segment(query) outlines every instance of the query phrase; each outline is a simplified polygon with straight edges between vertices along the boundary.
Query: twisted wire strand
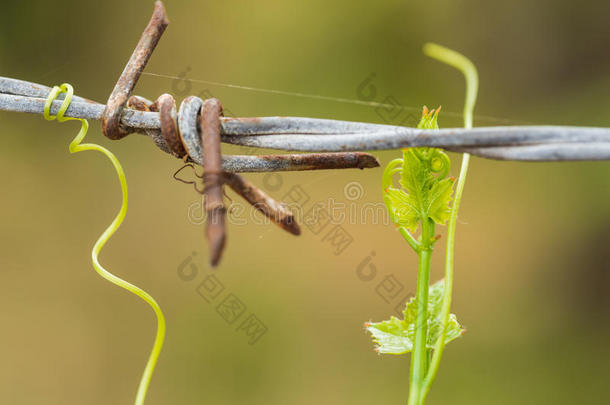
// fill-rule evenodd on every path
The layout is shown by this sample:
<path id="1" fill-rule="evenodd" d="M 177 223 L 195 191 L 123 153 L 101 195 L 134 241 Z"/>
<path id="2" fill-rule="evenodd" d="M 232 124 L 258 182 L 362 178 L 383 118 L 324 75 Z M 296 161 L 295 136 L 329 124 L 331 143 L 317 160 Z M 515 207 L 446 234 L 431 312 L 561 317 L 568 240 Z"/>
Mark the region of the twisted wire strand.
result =
<path id="1" fill-rule="evenodd" d="M 127 107 L 144 112 L 159 112 L 160 130 L 145 130 L 159 148 L 173 156 L 204 166 L 204 155 L 202 147 L 201 128 L 199 119 L 204 101 L 200 97 L 191 96 L 184 99 L 177 111 L 175 99 L 170 94 L 163 94 L 154 102 L 139 96 L 133 96 L 128 99 Z M 348 168 L 371 168 L 379 165 L 376 159 L 370 154 L 358 152 L 340 152 L 332 153 L 273 155 L 222 155 L 222 171 L 227 172 L 250 172 L 273 171 L 327 169 Z M 224 117 L 220 117 L 222 126 Z"/>
<path id="2" fill-rule="evenodd" d="M 321 152 L 336 152 L 397 149 L 404 147 L 437 147 L 460 153 L 467 152 L 480 157 L 503 160 L 547 161 L 582 160 L 610 160 L 610 129 L 597 127 L 533 126 L 478 127 L 473 129 L 453 128 L 430 131 L 398 126 L 297 117 L 277 117 L 239 118 L 223 117 L 221 121 L 222 142 L 231 144 L 259 148 L 296 151 Z M 0 78 L 0 110 L 43 114 L 48 87 L 15 79 Z M 281 159 L 276 155 L 261 157 L 249 155 L 224 155 L 222 170 L 232 172 L 257 172 L 287 170 L 308 170 L 312 168 L 298 161 L 291 161 L 302 155 L 294 154 Z M 122 111 L 121 124 L 130 131 L 149 135 L 160 148 L 169 154 L 169 150 L 162 136 L 160 113 L 126 108 Z M 102 120 L 105 105 L 81 98 L 79 102 L 74 100 L 64 114 L 68 117 Z M 178 129 L 183 134 L 196 128 L 197 117 L 193 116 L 183 123 L 178 119 Z M 375 167 L 370 157 L 352 157 L 355 162 L 345 167 Z M 195 148 L 188 156 L 194 162 L 202 160 Z M 61 101 L 54 101 L 49 109 L 55 114 L 61 106 Z M 181 110 L 187 101 L 199 104 L 188 97 L 181 106 Z"/>
<path id="3" fill-rule="evenodd" d="M 154 311 L 157 321 L 157 329 L 154 344 L 139 384 L 135 401 L 135 405 L 143 405 L 148 388 L 163 345 L 166 328 L 165 318 L 160 307 L 153 297 L 140 288 L 111 273 L 102 266 L 99 261 L 99 253 L 107 242 L 119 228 L 123 221 L 127 212 L 128 200 L 127 184 L 123 168 L 114 154 L 107 149 L 99 145 L 90 143 L 81 143 L 87 134 L 88 128 L 88 122 L 84 119 L 69 118 L 64 115 L 70 104 L 73 96 L 73 87 L 68 84 L 62 84 L 51 89 L 46 100 L 43 114 L 45 119 L 51 121 L 56 119 L 59 123 L 71 120 L 81 120 L 81 128 L 69 146 L 70 153 L 74 153 L 91 150 L 103 153 L 111 162 L 117 174 L 120 183 L 122 195 L 122 203 L 119 212 L 95 243 L 91 253 L 92 264 L 97 273 L 106 280 L 136 295 L 146 302 Z M 53 102 L 61 94 L 65 95 L 61 106 L 55 115 L 51 115 L 50 108 Z"/>

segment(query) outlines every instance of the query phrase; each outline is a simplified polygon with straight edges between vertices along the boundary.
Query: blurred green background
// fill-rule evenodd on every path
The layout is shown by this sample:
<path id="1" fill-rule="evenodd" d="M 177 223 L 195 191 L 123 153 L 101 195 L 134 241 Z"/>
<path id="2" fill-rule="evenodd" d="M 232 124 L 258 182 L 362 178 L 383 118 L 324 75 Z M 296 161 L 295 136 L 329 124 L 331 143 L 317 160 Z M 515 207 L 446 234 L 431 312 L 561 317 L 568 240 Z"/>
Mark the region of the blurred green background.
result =
<path id="1" fill-rule="evenodd" d="M 441 127 L 460 126 L 464 86 L 461 74 L 421 55 L 421 44 L 431 40 L 463 52 L 478 65 L 481 83 L 475 125 L 533 123 L 608 126 L 610 102 L 610 3 L 605 1 L 341 1 L 166 1 L 170 24 L 146 71 L 188 78 L 188 82 L 143 75 L 135 92 L 152 99 L 167 91 L 181 99 L 190 94 L 215 95 L 236 116 L 292 115 L 398 124 L 412 122 L 422 105 L 442 106 Z M 341 224 L 354 241 L 338 256 L 325 238 L 305 227 L 297 239 L 266 223 L 231 224 L 224 260 L 215 274 L 226 290 L 209 304 L 196 291 L 210 273 L 202 226 L 188 214 L 201 200 L 192 189 L 170 178 L 181 162 L 159 151 L 147 137 L 134 135 L 118 143 L 104 139 L 94 122 L 88 139 L 110 147 L 124 163 L 130 189 L 130 209 L 125 223 L 100 257 L 106 268 L 148 290 L 161 304 L 169 323 L 166 344 L 148 396 L 147 404 L 371 404 L 397 404 L 406 402 L 409 358 L 376 355 L 362 322 L 387 318 L 415 287 L 416 258 L 391 225 L 358 220 Z M 465 192 L 457 236 L 454 311 L 468 332 L 449 346 L 429 398 L 429 404 L 607 404 L 609 395 L 610 329 L 610 165 L 606 163 L 541 164 L 490 161 L 474 158 Z M 90 247 L 118 210 L 119 188 L 110 164 L 98 153 L 67 153 L 78 124 L 48 123 L 40 116 L 0 113 L 0 169 L 2 176 L 0 250 L 0 404 L 131 404 L 154 336 L 153 312 L 136 298 L 101 279 L 90 266 Z M 152 1 L 37 1 L 1 3 L 0 74 L 51 85 L 70 81 L 80 96 L 105 101 L 152 13 Z M 366 204 L 379 203 L 381 170 L 284 173 L 279 176 L 247 175 L 272 195 L 280 199 L 298 186 L 314 202 L 334 201 L 359 213 Z M 250 92 L 196 83 L 196 79 L 355 99 L 365 97 L 358 87 L 369 77 L 376 101 L 411 107 L 394 110 Z M 229 326 L 216 310 L 217 304 L 231 292 L 248 307 L 242 318 Z M 238 324 L 251 313 L 267 326 L 267 332 L 252 346 Z M 378 285 L 391 274 L 405 286 L 399 295 L 387 304 L 378 293 Z M 362 282 L 356 270 L 368 258 L 377 271 L 375 279 Z M 178 266 L 191 257 L 197 273 L 192 281 L 181 280 Z M 442 246 L 433 259 L 433 279 L 442 277 Z M 384 164 L 399 154 L 395 151 L 375 153 Z M 353 181 L 359 195 L 346 196 L 346 186 Z M 455 176 L 460 156 L 452 155 Z"/>

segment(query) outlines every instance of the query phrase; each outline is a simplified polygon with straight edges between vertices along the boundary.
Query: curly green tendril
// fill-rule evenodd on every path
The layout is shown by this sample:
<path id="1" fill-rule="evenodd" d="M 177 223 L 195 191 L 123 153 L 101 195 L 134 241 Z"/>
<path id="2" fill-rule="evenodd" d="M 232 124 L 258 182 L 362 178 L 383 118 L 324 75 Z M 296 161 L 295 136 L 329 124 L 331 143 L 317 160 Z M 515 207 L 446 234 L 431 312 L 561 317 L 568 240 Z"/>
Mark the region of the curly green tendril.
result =
<path id="1" fill-rule="evenodd" d="M 441 317 L 443 324 L 441 336 L 435 345 L 434 352 L 423 386 L 421 401 L 424 401 L 430 389 L 431 384 L 437 373 L 446 342 L 446 337 L 450 316 L 450 309 L 452 297 L 455 237 L 458 213 L 468 171 L 470 155 L 466 152 L 463 156 L 455 194 L 448 225 L 445 265 L 445 285 Z M 426 55 L 461 71 L 464 76 L 466 84 L 466 93 L 463 113 L 464 121 L 464 127 L 470 129 L 473 125 L 473 113 L 477 98 L 479 81 L 476 67 L 467 57 L 450 49 L 434 43 L 427 43 L 423 50 Z"/>
<path id="2" fill-rule="evenodd" d="M 138 388 L 135 405 L 143 405 L 151 379 L 162 348 L 166 329 L 164 316 L 159 306 L 152 296 L 138 287 L 108 272 L 99 262 L 98 257 L 101 250 L 109 239 L 118 229 L 123 221 L 126 214 L 128 202 L 128 196 L 126 179 L 122 166 L 113 153 L 100 145 L 88 143 L 81 144 L 88 131 L 88 121 L 84 119 L 70 118 L 64 116 L 71 102 L 74 93 L 73 88 L 70 84 L 63 84 L 53 88 L 47 97 L 44 108 L 44 119 L 51 121 L 57 119 L 58 123 L 73 120 L 81 121 L 81 129 L 69 146 L 70 153 L 91 150 L 103 153 L 112 163 L 116 171 L 121 186 L 122 196 L 122 204 L 119 212 L 110 225 L 95 242 L 91 255 L 93 267 L 99 275 L 114 284 L 136 295 L 148 303 L 155 313 L 158 325 L 154 344 Z M 56 115 L 51 115 L 50 110 L 53 103 L 61 93 L 65 93 L 65 97 Z"/>

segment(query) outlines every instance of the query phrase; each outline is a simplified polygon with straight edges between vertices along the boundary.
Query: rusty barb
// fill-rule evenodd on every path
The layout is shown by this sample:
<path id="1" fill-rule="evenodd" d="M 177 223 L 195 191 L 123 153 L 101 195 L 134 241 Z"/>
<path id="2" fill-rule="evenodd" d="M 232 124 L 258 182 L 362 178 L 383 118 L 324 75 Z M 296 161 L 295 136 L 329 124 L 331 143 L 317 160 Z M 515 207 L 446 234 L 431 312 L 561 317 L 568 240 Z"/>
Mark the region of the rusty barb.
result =
<path id="1" fill-rule="evenodd" d="M 122 74 L 116 84 L 108 100 L 101 120 L 102 130 L 105 135 L 111 139 L 120 139 L 128 135 L 131 131 L 121 127 L 120 123 L 123 110 L 127 101 L 136 85 L 138 80 L 162 35 L 169 23 L 162 1 L 156 2 L 153 14 Z"/>
<path id="2" fill-rule="evenodd" d="M 208 218 L 206 231 L 211 251 L 211 264 L 216 265 L 220 260 L 225 242 L 225 212 L 222 187 L 225 183 L 262 213 L 291 234 L 300 235 L 300 229 L 291 212 L 282 204 L 274 200 L 237 173 L 242 172 L 291 171 L 379 167 L 376 157 L 360 151 L 421 147 L 435 147 L 492 159 L 530 161 L 610 160 L 610 128 L 554 126 L 522 126 L 482 127 L 471 129 L 453 128 L 437 130 L 426 130 L 397 126 L 322 119 L 290 117 L 236 118 L 222 117 L 222 106 L 218 100 L 203 100 L 197 97 L 187 97 L 177 109 L 175 99 L 170 94 L 163 94 L 154 102 L 131 94 L 169 22 L 162 1 L 157 1 L 151 18 L 105 105 L 75 95 L 64 116 L 100 120 L 104 136 L 117 141 L 132 133 L 146 134 L 163 151 L 183 160 L 187 164 L 195 163 L 204 167 L 203 190 Z M 0 77 L 0 110 L 42 114 L 50 87 L 21 80 Z M 221 155 L 220 142 L 248 147 L 320 153 L 269 155 Z M 61 96 L 51 105 L 51 113 L 57 113 L 62 101 Z"/>

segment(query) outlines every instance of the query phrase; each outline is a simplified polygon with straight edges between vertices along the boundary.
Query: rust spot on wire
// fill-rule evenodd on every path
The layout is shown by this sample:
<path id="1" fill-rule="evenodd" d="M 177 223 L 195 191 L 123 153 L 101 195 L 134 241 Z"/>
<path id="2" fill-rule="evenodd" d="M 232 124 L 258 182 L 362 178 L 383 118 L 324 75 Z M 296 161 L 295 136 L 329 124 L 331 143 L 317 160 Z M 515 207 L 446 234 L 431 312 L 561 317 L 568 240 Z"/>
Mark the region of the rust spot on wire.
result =
<path id="1" fill-rule="evenodd" d="M 162 94 L 156 101 L 154 105 L 155 110 L 158 110 L 160 115 L 161 131 L 163 137 L 172 154 L 179 158 L 184 158 L 187 154 L 187 153 L 180 137 L 177 121 L 176 103 L 174 98 L 168 94 Z"/>
<path id="2" fill-rule="evenodd" d="M 317 170 L 334 169 L 357 168 L 361 169 L 379 167 L 380 165 L 378 161 L 374 156 L 367 153 L 357 152 L 340 152 L 336 153 L 324 153 L 302 154 L 276 155 L 263 155 L 259 157 L 269 161 L 276 165 L 278 170 L 289 170 L 295 168 L 302 170 Z"/>
<path id="3" fill-rule="evenodd" d="M 128 100 L 127 104 L 127 108 L 136 109 L 134 110 L 149 112 L 151 111 L 150 108 L 153 104 L 148 100 L 142 97 L 138 96 L 131 96 Z"/>
<path id="4" fill-rule="evenodd" d="M 257 125 L 262 123 L 262 119 L 259 117 L 246 117 L 242 118 L 238 117 L 227 117 L 223 119 L 225 122 L 236 121 L 242 123 L 246 123 L 250 124 Z"/>

